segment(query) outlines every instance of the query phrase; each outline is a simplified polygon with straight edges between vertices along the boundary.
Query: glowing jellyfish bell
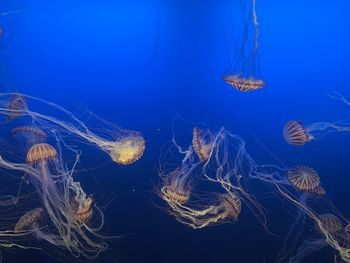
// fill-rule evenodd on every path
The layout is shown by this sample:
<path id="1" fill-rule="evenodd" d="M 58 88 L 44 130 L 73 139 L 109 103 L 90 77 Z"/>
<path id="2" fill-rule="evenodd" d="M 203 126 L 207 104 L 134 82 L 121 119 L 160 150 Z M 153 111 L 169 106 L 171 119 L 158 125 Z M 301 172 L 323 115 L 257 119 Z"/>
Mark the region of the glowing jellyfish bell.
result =
<path id="1" fill-rule="evenodd" d="M 36 144 L 31 147 L 28 152 L 27 155 L 26 159 L 28 164 L 37 164 L 35 163 L 45 164 L 47 160 L 57 159 L 57 153 L 56 149 L 52 146 L 46 143 L 39 143 L 41 144 Z"/>
<path id="2" fill-rule="evenodd" d="M 114 162 L 119 164 L 126 165 L 136 162 L 143 155 L 145 148 L 145 141 L 143 137 L 136 133 L 135 134 L 131 134 L 127 136 L 124 136 L 115 142 L 111 142 L 109 146 L 107 151 Z"/>
<path id="3" fill-rule="evenodd" d="M 320 179 L 316 171 L 309 167 L 307 167 L 302 165 L 298 165 L 291 168 L 287 171 L 287 176 L 289 183 L 293 186 L 298 190 L 304 192 L 311 192 L 315 190 L 316 188 L 320 186 Z"/>
<path id="4" fill-rule="evenodd" d="M 303 145 L 313 140 L 313 136 L 309 134 L 309 133 L 302 123 L 299 121 L 292 120 L 287 123 L 284 127 L 283 131 L 283 135 L 286 142 L 292 145 Z"/>
<path id="5" fill-rule="evenodd" d="M 209 131 L 206 132 L 196 127 L 193 130 L 193 137 L 192 141 L 193 147 L 196 153 L 201 161 L 206 161 L 209 159 L 211 152 L 213 148 L 213 142 L 214 138 L 213 137 Z"/>

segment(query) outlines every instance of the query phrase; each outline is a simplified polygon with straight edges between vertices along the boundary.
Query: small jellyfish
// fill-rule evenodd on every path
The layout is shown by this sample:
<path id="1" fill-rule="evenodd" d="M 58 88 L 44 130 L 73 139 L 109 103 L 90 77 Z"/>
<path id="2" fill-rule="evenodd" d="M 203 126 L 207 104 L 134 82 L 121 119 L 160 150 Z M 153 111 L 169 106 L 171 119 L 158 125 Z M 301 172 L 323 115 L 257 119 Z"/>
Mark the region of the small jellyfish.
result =
<path id="1" fill-rule="evenodd" d="M 210 132 L 206 132 L 196 127 L 193 130 L 193 137 L 192 141 L 193 147 L 196 153 L 201 161 L 206 161 L 209 159 L 213 146 L 213 141 L 214 139 Z"/>
<path id="2" fill-rule="evenodd" d="M 247 79 L 239 76 L 237 75 L 225 75 L 224 77 L 223 75 L 223 80 L 230 85 L 238 90 L 242 92 L 247 92 L 256 90 L 260 89 L 265 86 L 265 82 L 263 80 L 251 78 Z"/>
<path id="3" fill-rule="evenodd" d="M 241 211 L 241 201 L 239 197 L 238 196 L 231 193 L 232 194 L 225 194 L 223 197 L 222 204 L 227 215 L 230 218 L 237 220 L 238 217 Z"/>
<path id="4" fill-rule="evenodd" d="M 31 210 L 25 213 L 19 220 L 15 226 L 14 230 L 15 232 L 32 230 L 37 229 L 41 224 L 43 220 L 45 213 L 44 209 L 40 207 Z"/>
<path id="5" fill-rule="evenodd" d="M 297 190 L 305 192 L 311 192 L 318 187 L 319 187 L 320 183 L 320 179 L 316 171 L 311 168 L 302 165 L 298 165 L 291 168 L 287 171 L 287 176 L 289 183 L 297 189 Z"/>
<path id="6" fill-rule="evenodd" d="M 23 96 L 19 94 L 13 94 L 7 104 L 8 115 L 7 113 L 8 120 L 13 120 L 17 118 L 22 115 L 22 111 L 26 109 L 27 107 L 26 102 L 24 96 Z"/>
<path id="7" fill-rule="evenodd" d="M 13 128 L 11 131 L 12 136 L 17 137 L 23 138 L 27 141 L 33 144 L 36 143 L 41 143 L 46 141 L 47 139 L 47 134 L 42 130 L 36 127 L 32 126 L 18 126 L 20 127 Z"/>
<path id="8" fill-rule="evenodd" d="M 28 164 L 34 164 L 36 163 L 45 164 L 47 160 L 57 159 L 57 152 L 55 148 L 50 145 L 46 143 L 39 143 L 41 144 L 36 144 L 32 146 L 29 150 L 27 154 L 26 160 Z"/>
<path id="9" fill-rule="evenodd" d="M 305 128 L 303 124 L 299 121 L 291 120 L 293 121 L 290 121 L 284 126 L 283 133 L 284 138 L 287 142 L 288 143 L 292 145 L 303 145 L 312 140 L 313 138 L 308 132 Z"/>
<path id="10" fill-rule="evenodd" d="M 93 202 L 93 197 L 94 196 L 90 195 L 81 203 L 77 204 L 75 201 L 76 205 L 76 213 L 75 217 L 77 221 L 86 224 L 90 221 L 93 215 L 93 210 L 91 206 Z"/>
<path id="11" fill-rule="evenodd" d="M 340 220 L 335 215 L 328 213 L 324 213 L 326 214 L 321 214 L 319 217 L 323 228 L 330 234 L 333 234 L 343 229 L 343 226 Z M 319 229 L 319 227 L 320 226 L 316 225 L 316 228 Z"/>

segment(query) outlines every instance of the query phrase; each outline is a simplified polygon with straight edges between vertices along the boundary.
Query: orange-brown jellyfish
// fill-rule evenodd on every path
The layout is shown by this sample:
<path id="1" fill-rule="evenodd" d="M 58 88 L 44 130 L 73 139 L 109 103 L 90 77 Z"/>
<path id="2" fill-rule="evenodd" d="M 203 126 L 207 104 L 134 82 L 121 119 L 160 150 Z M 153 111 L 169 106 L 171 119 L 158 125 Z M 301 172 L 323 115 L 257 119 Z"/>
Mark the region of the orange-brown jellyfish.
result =
<path id="1" fill-rule="evenodd" d="M 301 122 L 292 120 L 287 123 L 284 127 L 283 131 L 283 135 L 288 144 L 295 145 L 303 145 L 312 140 L 313 138 L 308 132 L 305 128 L 303 124 Z"/>
<path id="2" fill-rule="evenodd" d="M 208 160 L 212 150 L 213 144 L 213 139 L 214 139 L 212 135 L 209 131 L 204 131 L 196 127 L 193 130 L 193 137 L 192 141 L 193 147 L 196 153 L 201 161 L 206 161 Z"/>
<path id="3" fill-rule="evenodd" d="M 93 196 L 91 195 L 84 200 L 82 201 L 85 201 L 78 204 L 77 204 L 75 200 L 74 205 L 76 210 L 76 214 L 75 217 L 77 221 L 86 224 L 90 221 L 93 215 L 92 202 L 93 204 Z"/>
<path id="4" fill-rule="evenodd" d="M 46 143 L 39 143 L 41 144 L 36 144 L 30 148 L 27 154 L 26 160 L 28 164 L 31 164 L 40 163 L 45 166 L 46 161 L 49 160 L 56 159 L 57 157 L 57 153 L 56 149 L 52 146 Z"/>
<path id="5" fill-rule="evenodd" d="M 288 180 L 292 186 L 294 186 L 297 190 L 305 192 L 310 192 L 314 190 L 318 187 L 320 186 L 320 179 L 316 171 L 309 167 L 307 167 L 302 165 L 298 165 L 291 168 L 287 171 L 287 176 Z"/>
<path id="6" fill-rule="evenodd" d="M 266 83 L 257 75 L 261 75 L 257 72 L 259 71 L 257 52 L 258 54 L 259 25 L 256 10 L 256 0 L 251 0 L 251 6 L 248 6 L 249 2 L 245 3 L 241 0 L 241 5 L 242 15 L 241 13 L 243 30 L 240 42 L 240 47 L 236 47 L 235 50 L 237 50 L 236 56 L 231 63 L 227 66 L 226 71 L 222 79 L 231 86 L 242 92 L 248 92 L 260 89 L 264 87 Z M 254 27 L 254 32 L 250 33 L 250 23 L 252 23 Z M 252 50 L 250 43 L 249 44 L 250 39 L 253 39 Z"/>
<path id="7" fill-rule="evenodd" d="M 283 131 L 283 135 L 286 142 L 292 145 L 300 146 L 305 144 L 313 140 L 317 141 L 321 139 L 329 133 L 334 132 L 350 132 L 350 125 L 346 121 L 326 122 L 317 122 L 310 124 L 306 126 L 299 121 L 293 120 L 288 122 L 284 127 Z"/>
<path id="8" fill-rule="evenodd" d="M 223 75 L 223 80 L 230 85 L 238 90 L 242 92 L 247 92 L 256 90 L 261 88 L 265 86 L 265 82 L 263 80 L 251 78 L 246 79 L 246 78 L 241 77 L 238 75 L 225 75 L 224 77 Z"/>

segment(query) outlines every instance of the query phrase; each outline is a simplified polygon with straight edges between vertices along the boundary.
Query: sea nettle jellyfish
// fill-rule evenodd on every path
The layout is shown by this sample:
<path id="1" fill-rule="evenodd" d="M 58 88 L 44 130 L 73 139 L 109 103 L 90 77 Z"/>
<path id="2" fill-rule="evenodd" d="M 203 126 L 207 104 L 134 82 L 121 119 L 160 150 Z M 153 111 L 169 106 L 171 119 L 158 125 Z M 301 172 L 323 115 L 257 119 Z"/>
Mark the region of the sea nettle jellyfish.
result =
<path id="1" fill-rule="evenodd" d="M 232 62 L 227 65 L 226 72 L 222 78 L 227 83 L 241 92 L 248 92 L 260 89 L 265 86 L 265 82 L 259 77 L 259 68 L 257 58 L 258 54 L 259 25 L 256 10 L 256 0 L 249 1 L 240 1 L 242 22 L 241 23 L 243 31 L 239 42 L 240 46 L 235 48 L 235 57 Z M 253 34 L 251 31 L 251 26 L 253 26 Z M 234 22 L 238 24 L 238 20 Z"/>
<path id="2" fill-rule="evenodd" d="M 145 141 L 143 137 L 139 132 L 126 130 L 111 124 L 97 117 L 93 114 L 89 113 L 90 122 L 93 122 L 94 128 L 100 130 L 100 133 L 105 135 L 104 137 L 97 135 L 88 128 L 85 122 L 81 121 L 70 112 L 64 108 L 58 105 L 35 97 L 14 93 L 5 93 L 0 96 L 6 102 L 6 98 L 10 97 L 10 103 L 4 103 L 2 107 L 0 101 L 0 113 L 11 119 L 20 116 L 30 116 L 36 126 L 48 133 L 53 133 L 56 137 L 59 132 L 71 134 L 83 139 L 95 145 L 109 155 L 114 162 L 123 165 L 127 165 L 135 162 L 143 155 L 145 148 Z M 46 107 L 50 111 L 58 113 L 57 117 L 31 110 L 35 103 L 39 103 Z M 32 103 L 29 108 L 23 104 L 26 99 L 27 104 Z M 67 118 L 63 121 L 61 118 Z"/>
<path id="3" fill-rule="evenodd" d="M 286 123 L 283 130 L 283 134 L 284 138 L 288 144 L 297 146 L 301 146 L 313 140 L 317 141 L 322 139 L 326 134 L 333 132 L 346 132 L 350 131 L 350 125 L 346 121 L 326 122 L 317 122 L 307 125 L 305 125 L 300 121 L 293 120 Z"/>
<path id="4" fill-rule="evenodd" d="M 287 176 L 288 180 L 292 186 L 294 186 L 297 190 L 305 192 L 311 192 L 320 187 L 320 179 L 316 171 L 309 167 L 307 167 L 302 165 L 298 165 L 291 168 L 287 171 Z"/>
<path id="5" fill-rule="evenodd" d="M 42 130 L 34 126 L 18 126 L 20 127 L 13 128 L 11 131 L 12 136 L 19 139 L 24 141 L 31 146 L 34 144 L 46 142 L 47 138 L 47 134 Z"/>
<path id="6" fill-rule="evenodd" d="M 195 151 L 201 161 L 206 161 L 208 160 L 211 153 L 212 148 L 213 144 L 213 135 L 209 132 L 211 131 L 205 131 L 195 127 L 193 130 L 193 135 L 192 144 Z"/>

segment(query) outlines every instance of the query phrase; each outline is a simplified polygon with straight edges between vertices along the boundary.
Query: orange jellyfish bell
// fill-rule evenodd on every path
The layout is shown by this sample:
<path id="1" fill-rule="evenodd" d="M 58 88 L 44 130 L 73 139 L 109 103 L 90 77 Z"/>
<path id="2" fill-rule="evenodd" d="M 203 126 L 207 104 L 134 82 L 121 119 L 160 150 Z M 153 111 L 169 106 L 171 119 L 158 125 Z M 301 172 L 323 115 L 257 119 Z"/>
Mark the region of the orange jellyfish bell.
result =
<path id="1" fill-rule="evenodd" d="M 238 90 L 242 92 L 247 92 L 256 90 L 260 89 L 265 86 L 265 82 L 263 80 L 251 78 L 248 79 L 240 77 L 239 75 L 225 75 L 224 77 L 223 75 L 223 80 L 230 85 Z"/>
<path id="2" fill-rule="evenodd" d="M 296 145 L 300 146 L 305 144 L 313 139 L 313 135 L 312 137 L 305 128 L 303 124 L 299 121 L 292 120 L 287 123 L 284 127 L 283 131 L 283 135 L 286 142 L 292 145 Z"/>
<path id="3" fill-rule="evenodd" d="M 49 160 L 56 159 L 57 157 L 57 153 L 56 149 L 52 146 L 48 144 L 44 143 L 40 143 L 32 146 L 29 150 L 27 154 L 26 160 L 28 164 L 32 164 Z"/>
<path id="4" fill-rule="evenodd" d="M 77 205 L 76 210 L 76 214 L 75 216 L 76 220 L 85 224 L 89 222 L 91 220 L 93 213 L 92 205 L 93 201 L 93 195 L 91 194 L 86 198 L 84 203 Z"/>

